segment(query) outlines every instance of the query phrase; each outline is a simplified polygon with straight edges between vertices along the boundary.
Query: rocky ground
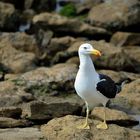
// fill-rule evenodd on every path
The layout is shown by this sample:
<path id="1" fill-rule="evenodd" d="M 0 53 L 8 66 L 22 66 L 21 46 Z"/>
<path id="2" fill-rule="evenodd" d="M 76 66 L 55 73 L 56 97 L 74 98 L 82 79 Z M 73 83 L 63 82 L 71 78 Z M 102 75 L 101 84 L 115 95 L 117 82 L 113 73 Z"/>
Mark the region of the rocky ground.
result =
<path id="1" fill-rule="evenodd" d="M 84 3 L 74 3 L 76 10 L 76 16 L 72 18 L 66 17 L 54 12 L 56 7 L 56 1 L 42 0 L 38 1 L 34 0 L 0 0 L 0 140 L 76 140 L 136 140 L 140 139 L 140 51 L 140 22 L 140 4 L 139 0 L 107 0 L 104 2 L 101 0 L 85 0 Z M 99 130 L 94 126 L 103 120 L 102 112 L 103 108 L 99 106 L 93 109 L 89 118 L 91 130 L 83 130 L 77 129 L 77 125 L 83 122 L 85 114 L 84 107 L 84 102 L 77 95 L 73 86 L 76 74 L 78 70 L 79 62 L 77 51 L 80 45 L 85 42 L 89 42 L 96 48 L 102 52 L 101 58 L 93 58 L 94 63 L 99 73 L 107 74 L 114 80 L 118 82 L 125 78 L 129 79 L 129 83 L 125 84 L 120 94 L 117 95 L 116 98 L 110 101 L 107 106 L 107 122 L 109 125 L 109 130 Z"/>

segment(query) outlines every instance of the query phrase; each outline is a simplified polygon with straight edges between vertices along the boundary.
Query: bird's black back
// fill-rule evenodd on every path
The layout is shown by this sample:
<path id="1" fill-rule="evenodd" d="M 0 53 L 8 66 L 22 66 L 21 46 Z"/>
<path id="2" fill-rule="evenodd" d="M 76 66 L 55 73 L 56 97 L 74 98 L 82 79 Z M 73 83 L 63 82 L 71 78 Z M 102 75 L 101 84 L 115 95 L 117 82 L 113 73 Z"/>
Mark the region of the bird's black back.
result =
<path id="1" fill-rule="evenodd" d="M 115 83 L 111 78 L 106 75 L 102 74 L 99 74 L 99 77 L 101 81 L 97 83 L 97 85 L 96 89 L 102 94 L 106 97 L 109 98 L 114 98 L 118 92 L 118 89 Z"/>

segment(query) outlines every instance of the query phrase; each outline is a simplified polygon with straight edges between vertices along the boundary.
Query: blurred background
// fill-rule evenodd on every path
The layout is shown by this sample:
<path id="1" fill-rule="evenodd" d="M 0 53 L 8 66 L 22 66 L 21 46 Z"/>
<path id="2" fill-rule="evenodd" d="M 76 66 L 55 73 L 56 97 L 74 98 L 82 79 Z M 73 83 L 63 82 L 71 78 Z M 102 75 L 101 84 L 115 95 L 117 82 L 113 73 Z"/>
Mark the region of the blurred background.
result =
<path id="1" fill-rule="evenodd" d="M 76 95 L 74 88 L 74 80 L 79 66 L 78 49 L 81 44 L 86 42 L 91 43 L 94 47 L 102 52 L 102 56 L 99 58 L 93 57 L 93 61 L 98 72 L 109 75 L 117 83 L 124 79 L 129 79 L 129 81 L 124 87 L 121 93 L 114 99 L 109 102 L 108 106 L 115 117 L 118 115 L 114 110 L 119 110 L 121 115 L 125 113 L 126 117 L 123 118 L 121 123 L 113 119 L 114 123 L 124 128 L 132 138 L 131 139 L 140 137 L 138 134 L 140 127 L 138 124 L 140 119 L 140 34 L 140 0 L 0 0 L 0 139 L 5 140 L 25 139 L 29 138 L 33 140 L 46 139 L 42 134 L 39 128 L 43 124 L 45 124 L 53 118 L 62 117 L 66 115 L 75 115 L 80 116 L 84 114 L 83 108 L 84 102 Z M 93 115 L 100 113 L 100 108 L 97 108 Z M 121 131 L 119 127 L 115 126 L 114 131 Z M 114 134 L 117 140 L 119 135 L 115 135 L 113 129 L 110 134 Z M 129 138 L 124 137 L 125 134 L 121 135 L 122 139 Z M 48 127 L 47 137 L 50 135 Z M 83 134 L 81 140 L 85 139 Z M 54 134 L 52 139 L 56 139 Z M 2 131 L 4 127 L 6 131 Z M 133 117 L 132 120 L 128 117 Z M 96 117 L 100 118 L 102 115 Z M 99 139 L 102 138 L 100 134 Z M 127 129 L 129 126 L 130 130 Z"/>

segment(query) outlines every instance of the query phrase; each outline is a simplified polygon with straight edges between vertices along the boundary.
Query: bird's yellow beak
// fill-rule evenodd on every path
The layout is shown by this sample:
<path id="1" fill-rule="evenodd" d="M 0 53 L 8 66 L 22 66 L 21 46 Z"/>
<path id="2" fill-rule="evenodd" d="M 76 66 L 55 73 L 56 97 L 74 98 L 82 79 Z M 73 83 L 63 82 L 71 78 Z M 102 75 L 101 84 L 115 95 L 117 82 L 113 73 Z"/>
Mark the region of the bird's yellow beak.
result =
<path id="1" fill-rule="evenodd" d="M 95 49 L 94 48 L 91 52 L 90 50 L 90 54 L 93 54 L 97 56 L 101 56 L 101 52 Z"/>

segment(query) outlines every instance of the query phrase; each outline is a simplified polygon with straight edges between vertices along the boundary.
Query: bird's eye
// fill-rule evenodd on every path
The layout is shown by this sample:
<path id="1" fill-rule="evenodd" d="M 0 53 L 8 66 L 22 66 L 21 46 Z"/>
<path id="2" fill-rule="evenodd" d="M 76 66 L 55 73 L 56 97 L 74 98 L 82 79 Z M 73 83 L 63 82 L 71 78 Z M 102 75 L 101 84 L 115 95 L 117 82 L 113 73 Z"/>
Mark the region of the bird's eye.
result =
<path id="1" fill-rule="evenodd" d="M 88 47 L 84 47 L 85 51 L 87 48 Z"/>

